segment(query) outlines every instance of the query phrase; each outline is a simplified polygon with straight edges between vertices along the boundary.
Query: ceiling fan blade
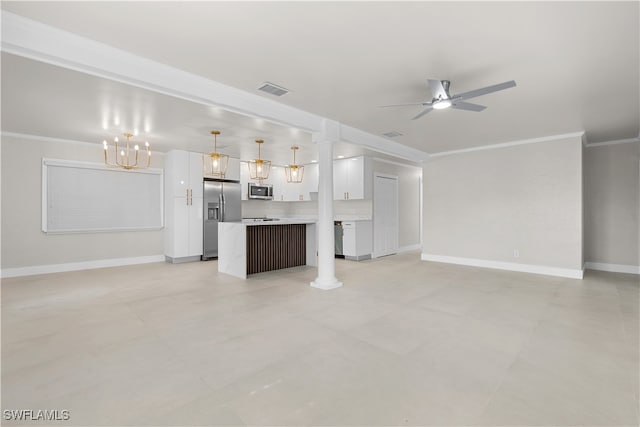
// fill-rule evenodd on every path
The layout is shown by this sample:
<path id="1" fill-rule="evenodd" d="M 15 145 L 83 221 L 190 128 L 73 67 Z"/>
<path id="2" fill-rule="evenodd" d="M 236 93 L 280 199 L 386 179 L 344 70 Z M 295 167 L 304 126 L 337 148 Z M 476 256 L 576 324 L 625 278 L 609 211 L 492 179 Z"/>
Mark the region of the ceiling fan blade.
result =
<path id="1" fill-rule="evenodd" d="M 441 81 L 433 79 L 429 79 L 428 82 L 433 98 L 436 99 L 440 98 L 441 99 L 445 99 L 449 98 L 449 97 Z"/>
<path id="2" fill-rule="evenodd" d="M 514 80 L 494 85 L 483 88 L 470 91 L 455 95 L 453 96 L 456 98 L 461 98 L 466 100 L 469 99 L 487 94 L 506 89 L 517 86 Z"/>
<path id="3" fill-rule="evenodd" d="M 392 107 L 407 106 L 424 105 L 428 104 L 424 102 L 418 102 L 416 103 L 411 103 L 397 104 L 387 105 L 377 106 L 380 108 Z"/>
<path id="4" fill-rule="evenodd" d="M 414 120 L 415 120 L 419 118 L 432 111 L 434 109 L 430 106 L 429 106 L 420 113 L 411 119 Z"/>
<path id="5" fill-rule="evenodd" d="M 457 109 L 470 111 L 479 112 L 487 108 L 486 107 L 481 105 L 460 101 L 458 102 L 456 102 L 449 108 L 453 108 Z"/>

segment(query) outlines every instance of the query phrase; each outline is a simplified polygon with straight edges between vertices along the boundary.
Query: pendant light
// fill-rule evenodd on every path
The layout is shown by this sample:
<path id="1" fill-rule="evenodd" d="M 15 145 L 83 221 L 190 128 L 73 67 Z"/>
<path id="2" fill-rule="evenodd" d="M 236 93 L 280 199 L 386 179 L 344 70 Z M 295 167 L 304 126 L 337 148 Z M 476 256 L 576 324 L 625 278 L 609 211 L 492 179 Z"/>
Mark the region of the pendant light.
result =
<path id="1" fill-rule="evenodd" d="M 297 146 L 292 146 L 291 149 L 293 152 L 293 163 L 285 167 L 286 178 L 288 183 L 301 183 L 303 180 L 304 170 L 304 166 L 296 164 L 295 155 L 296 151 L 300 148 Z"/>
<path id="2" fill-rule="evenodd" d="M 228 164 L 229 156 L 221 153 L 217 152 L 217 137 L 221 132 L 218 130 L 211 130 L 210 133 L 214 138 L 214 151 L 207 154 L 203 154 L 203 169 L 204 175 L 209 177 L 224 178 L 226 174 Z"/>
<path id="3" fill-rule="evenodd" d="M 114 138 L 114 160 L 109 162 L 108 153 L 109 146 L 106 140 L 103 141 L 104 158 L 104 162 L 107 167 L 118 167 L 127 170 L 148 168 L 150 164 L 151 155 L 149 143 L 145 141 L 146 157 L 146 162 L 139 164 L 139 151 L 140 147 L 136 143 L 132 148 L 129 144 L 134 143 L 130 140 L 134 135 L 130 133 L 124 133 L 126 140 L 125 146 L 118 146 L 119 141 L 117 137 Z"/>
<path id="4" fill-rule="evenodd" d="M 258 139 L 255 141 L 258 145 L 258 158 L 248 162 L 249 171 L 250 175 L 250 179 L 262 181 L 268 178 L 269 176 L 271 165 L 271 161 L 261 159 L 261 151 L 260 147 L 265 142 L 261 139 Z"/>

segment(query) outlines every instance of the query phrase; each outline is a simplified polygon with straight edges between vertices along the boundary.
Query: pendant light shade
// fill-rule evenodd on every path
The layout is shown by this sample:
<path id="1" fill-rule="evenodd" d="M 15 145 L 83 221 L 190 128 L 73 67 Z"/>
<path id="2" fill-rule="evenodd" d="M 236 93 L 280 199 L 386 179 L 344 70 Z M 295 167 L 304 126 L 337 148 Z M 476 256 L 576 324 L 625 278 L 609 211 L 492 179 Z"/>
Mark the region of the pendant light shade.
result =
<path id="1" fill-rule="evenodd" d="M 295 155 L 296 151 L 300 148 L 297 146 L 292 146 L 291 149 L 293 152 L 293 163 L 285 167 L 286 178 L 288 183 L 301 183 L 303 180 L 304 170 L 304 166 L 296 164 Z"/>
<path id="2" fill-rule="evenodd" d="M 214 151 L 207 154 L 203 154 L 203 172 L 205 176 L 219 178 L 224 178 L 226 174 L 229 158 L 230 156 L 217 152 L 217 137 L 221 132 L 217 130 L 213 130 L 210 132 L 214 138 Z"/>
<path id="3" fill-rule="evenodd" d="M 255 141 L 258 145 L 258 158 L 254 160 L 249 161 L 248 164 L 250 176 L 250 179 L 262 181 L 268 179 L 271 167 L 271 161 L 261 159 L 261 151 L 260 147 L 264 142 L 261 138 Z"/>

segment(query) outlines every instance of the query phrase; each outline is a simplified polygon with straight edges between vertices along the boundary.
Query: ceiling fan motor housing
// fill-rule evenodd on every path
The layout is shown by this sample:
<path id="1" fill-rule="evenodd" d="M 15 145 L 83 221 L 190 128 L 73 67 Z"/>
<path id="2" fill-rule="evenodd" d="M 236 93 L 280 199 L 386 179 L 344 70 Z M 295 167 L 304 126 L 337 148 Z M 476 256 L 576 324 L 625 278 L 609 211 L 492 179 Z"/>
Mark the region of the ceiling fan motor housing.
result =
<path id="1" fill-rule="evenodd" d="M 442 80 L 441 82 L 445 92 L 446 92 L 447 96 L 448 97 L 450 98 L 449 90 L 450 86 L 450 81 L 448 80 Z"/>

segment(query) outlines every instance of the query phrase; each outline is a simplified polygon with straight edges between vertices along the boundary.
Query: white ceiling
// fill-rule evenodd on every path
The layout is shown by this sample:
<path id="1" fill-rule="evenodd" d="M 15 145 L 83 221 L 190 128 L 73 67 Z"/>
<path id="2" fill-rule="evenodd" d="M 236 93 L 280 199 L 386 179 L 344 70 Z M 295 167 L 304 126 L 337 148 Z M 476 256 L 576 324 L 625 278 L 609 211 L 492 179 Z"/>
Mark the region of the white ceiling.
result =
<path id="1" fill-rule="evenodd" d="M 255 94 L 260 83 L 270 81 L 292 90 L 281 98 L 266 97 L 378 135 L 394 130 L 404 134 L 395 141 L 431 153 L 585 130 L 589 143 L 637 137 L 640 131 L 639 2 L 185 2 L 1 2 L 4 9 Z M 177 137 L 186 140 L 188 149 L 205 150 L 213 117 L 223 132 L 219 141 L 231 148 L 257 136 L 277 140 L 283 154 L 293 141 L 309 145 L 309 135 L 266 123 L 253 123 L 242 116 L 89 76 L 71 76 L 73 72 L 3 54 L 3 130 L 39 134 L 63 125 L 61 112 L 50 112 L 66 99 L 64 107 L 76 110 L 63 138 L 103 140 L 96 123 L 116 111 L 133 120 L 150 114 L 153 137 L 160 146 L 171 146 Z M 480 113 L 455 110 L 435 111 L 416 121 L 410 121 L 420 107 L 381 109 L 379 105 L 429 100 L 426 78 L 450 79 L 453 94 L 514 79 L 518 87 L 474 99 L 489 108 Z M 30 120 L 26 109 L 45 99 L 42 94 L 50 95 L 54 105 L 40 107 L 40 120 Z M 27 86 L 40 79 L 30 102 L 17 102 L 24 94 L 12 84 Z M 56 80 L 62 90 L 48 83 Z"/>

